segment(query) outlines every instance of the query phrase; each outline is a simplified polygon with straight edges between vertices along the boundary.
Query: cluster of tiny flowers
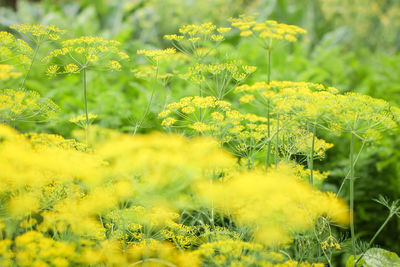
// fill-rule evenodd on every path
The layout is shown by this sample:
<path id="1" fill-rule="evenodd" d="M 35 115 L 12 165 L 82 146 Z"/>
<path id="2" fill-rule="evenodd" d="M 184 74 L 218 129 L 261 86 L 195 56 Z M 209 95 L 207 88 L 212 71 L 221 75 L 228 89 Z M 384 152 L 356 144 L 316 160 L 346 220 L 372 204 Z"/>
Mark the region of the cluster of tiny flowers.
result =
<path id="1" fill-rule="evenodd" d="M 232 78 L 238 82 L 244 80 L 247 76 L 256 71 L 257 67 L 253 66 L 244 65 L 241 61 L 233 61 L 232 62 L 219 64 L 201 64 L 197 63 L 192 68 L 191 66 L 188 73 L 181 75 L 182 78 L 186 78 L 189 77 L 191 81 L 198 83 L 206 80 L 207 75 L 211 75 L 216 76 L 221 75 L 225 79 Z"/>
<path id="2" fill-rule="evenodd" d="M 249 36 L 255 34 L 260 38 L 265 39 L 269 39 L 286 40 L 290 42 L 296 42 L 297 38 L 296 36 L 301 34 L 305 34 L 307 31 L 298 26 L 279 23 L 273 20 L 268 20 L 264 22 L 260 23 L 255 21 L 255 16 L 242 15 L 237 18 L 230 18 L 233 27 L 237 27 L 241 31 L 240 36 Z"/>
<path id="3" fill-rule="evenodd" d="M 335 248 L 337 250 L 341 250 L 341 246 L 340 245 L 337 241 L 333 236 L 329 236 L 325 241 L 323 241 L 320 243 L 323 250 L 332 249 L 330 248 Z"/>
<path id="4" fill-rule="evenodd" d="M 181 35 L 172 34 L 174 35 L 165 35 L 164 38 L 168 40 L 180 41 L 185 39 L 186 40 L 194 43 L 200 40 L 206 39 L 218 42 L 223 40 L 224 38 L 223 34 L 229 32 L 232 28 L 222 28 L 224 27 L 219 28 L 210 22 L 208 23 L 204 23 L 200 25 L 185 25 L 178 30 Z"/>
<path id="5" fill-rule="evenodd" d="M 193 55 L 200 58 L 204 57 L 210 54 L 214 47 L 219 44 L 225 39 L 224 35 L 232 29 L 224 26 L 219 28 L 211 22 L 208 23 L 204 23 L 200 25 L 186 25 L 180 28 L 179 31 L 180 35 L 175 34 L 169 35 L 165 35 L 164 38 L 168 40 L 172 41 L 173 45 L 180 51 L 186 54 Z M 210 45 L 209 41 L 212 44 L 210 49 L 208 46 Z M 206 49 L 203 48 L 207 47 Z"/>
<path id="6" fill-rule="evenodd" d="M 54 25 L 49 25 L 47 26 L 39 24 L 35 25 L 27 24 L 16 24 L 9 27 L 23 34 L 29 34 L 33 36 L 34 40 L 38 41 L 42 41 L 47 39 L 52 40 L 58 40 L 65 32 L 66 34 L 66 30 L 62 30 Z"/>
<path id="7" fill-rule="evenodd" d="M 81 115 L 76 116 L 70 119 L 69 118 L 69 122 L 73 123 L 83 128 L 86 126 L 86 116 L 85 114 L 81 114 Z M 90 113 L 88 113 L 88 117 L 89 123 L 93 122 L 97 117 L 98 119 L 98 115 Z"/>
<path id="8" fill-rule="evenodd" d="M 176 49 L 172 48 L 168 48 L 166 49 L 161 49 L 149 50 L 145 49 L 137 50 L 137 54 L 146 56 L 152 60 L 157 61 L 162 58 L 168 57 L 175 54 L 176 53 Z"/>
<path id="9" fill-rule="evenodd" d="M 50 65 L 46 73 L 49 75 L 54 75 L 64 73 L 75 73 L 80 71 L 85 68 L 107 69 L 113 71 L 119 71 L 121 68 L 121 62 L 119 61 L 129 59 L 129 56 L 125 53 L 120 51 L 118 47 L 120 43 L 114 40 L 105 40 L 100 37 L 83 37 L 68 40 L 61 42 L 62 48 L 51 51 L 48 56 L 42 59 L 42 62 L 47 62 L 55 58 L 60 58 L 65 64 L 61 66 L 57 65 Z"/>
<path id="10" fill-rule="evenodd" d="M 33 91 L 6 89 L 0 91 L 0 121 L 4 122 L 7 121 L 15 121 L 38 120 L 43 120 L 53 116 L 58 109 L 57 105 L 53 103 L 50 99 L 42 98 L 37 92 Z"/>
<path id="11" fill-rule="evenodd" d="M 11 34 L 5 31 L 0 31 L 0 61 L 9 63 L 10 64 L 18 65 L 23 64 L 21 65 L 28 66 L 31 62 L 31 57 L 33 53 L 32 49 L 26 42 L 21 39 L 17 39 Z"/>

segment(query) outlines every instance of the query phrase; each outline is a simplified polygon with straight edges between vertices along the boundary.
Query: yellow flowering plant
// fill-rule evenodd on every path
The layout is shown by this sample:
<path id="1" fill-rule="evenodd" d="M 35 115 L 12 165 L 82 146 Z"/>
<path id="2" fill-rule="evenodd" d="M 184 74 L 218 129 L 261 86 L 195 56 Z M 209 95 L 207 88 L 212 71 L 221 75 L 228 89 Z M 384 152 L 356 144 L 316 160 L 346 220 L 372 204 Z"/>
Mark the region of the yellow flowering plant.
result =
<path id="1" fill-rule="evenodd" d="M 188 72 L 180 75 L 180 77 L 196 84 L 199 86 L 199 96 L 205 94 L 210 95 L 222 100 L 238 85 L 243 81 L 257 69 L 255 66 L 244 65 L 241 61 L 233 60 L 226 63 L 218 64 L 202 64 L 196 63 L 194 66 L 190 67 Z"/>
<path id="2" fill-rule="evenodd" d="M 15 38 L 14 34 L 4 31 L 0 31 L 0 79 L 5 85 L 8 80 L 14 80 L 22 75 L 24 71 L 27 71 L 28 67 L 32 65 L 32 60 L 33 50 L 24 40 Z"/>
<path id="3" fill-rule="evenodd" d="M 17 90 L 11 89 L 0 90 L 0 122 L 3 123 L 23 122 L 32 121 L 44 121 L 55 116 L 57 109 L 58 111 L 58 106 L 49 99 L 41 97 L 37 92 L 33 91 L 29 91 L 21 89 Z"/>
<path id="4" fill-rule="evenodd" d="M 120 62 L 129 59 L 129 56 L 125 53 L 119 50 L 120 42 L 113 40 L 106 40 L 100 37 L 91 37 L 83 36 L 83 37 L 62 41 L 61 44 L 62 48 L 51 51 L 48 56 L 42 59 L 42 62 L 50 62 L 56 59 L 61 60 L 62 65 L 56 64 L 50 65 L 47 71 L 48 76 L 53 76 L 59 74 L 67 74 L 82 73 L 85 112 L 86 118 L 85 122 L 87 131 L 89 126 L 89 117 L 87 99 L 87 71 L 95 69 L 100 70 L 120 71 L 122 66 Z"/>
<path id="5" fill-rule="evenodd" d="M 28 40 L 28 42 L 33 43 L 35 47 L 32 58 L 30 61 L 30 65 L 22 81 L 21 86 L 22 87 L 24 86 L 25 82 L 28 77 L 38 53 L 39 49 L 45 42 L 50 41 L 56 41 L 60 39 L 62 35 L 66 33 L 66 30 L 63 30 L 54 25 L 47 25 L 47 26 L 40 24 L 30 25 L 32 24 L 15 24 L 9 27 L 18 32 Z"/>
<path id="6" fill-rule="evenodd" d="M 245 37 L 249 36 L 257 38 L 256 39 L 267 52 L 268 76 L 267 84 L 271 81 L 271 60 L 272 52 L 274 45 L 274 41 L 279 41 L 283 40 L 291 42 L 295 42 L 298 40 L 297 36 L 308 32 L 304 29 L 294 25 L 289 25 L 277 22 L 273 20 L 269 20 L 262 22 L 258 22 L 254 19 L 256 19 L 257 15 L 246 15 L 244 14 L 239 16 L 239 18 L 232 18 L 230 19 L 232 26 L 238 28 L 240 31 L 240 36 Z"/>
<path id="7" fill-rule="evenodd" d="M 224 28 L 222 27 L 218 28 L 217 26 L 210 22 L 198 25 L 196 24 L 189 25 L 185 25 L 179 29 L 179 34 L 165 35 L 164 38 L 171 41 L 175 48 L 179 51 L 186 54 L 194 57 L 198 61 L 202 61 L 212 53 L 219 45 L 225 38 L 224 35 L 232 29 L 228 27 Z"/>

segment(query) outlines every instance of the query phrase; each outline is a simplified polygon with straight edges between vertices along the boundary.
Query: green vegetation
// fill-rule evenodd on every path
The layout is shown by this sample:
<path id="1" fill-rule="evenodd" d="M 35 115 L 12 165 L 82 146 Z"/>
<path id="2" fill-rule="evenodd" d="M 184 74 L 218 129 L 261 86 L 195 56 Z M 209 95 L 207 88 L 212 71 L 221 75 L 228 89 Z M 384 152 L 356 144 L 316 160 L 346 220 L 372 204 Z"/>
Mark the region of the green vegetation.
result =
<path id="1" fill-rule="evenodd" d="M 175 0 L 121 1 L 18 1 L 15 9 L 0 2 L 0 105 L 0 266 L 326 266 L 400 266 L 398 236 L 400 232 L 400 138 L 400 85 L 399 70 L 400 2 L 387 0 L 329 1 L 216 0 L 192 1 Z"/>

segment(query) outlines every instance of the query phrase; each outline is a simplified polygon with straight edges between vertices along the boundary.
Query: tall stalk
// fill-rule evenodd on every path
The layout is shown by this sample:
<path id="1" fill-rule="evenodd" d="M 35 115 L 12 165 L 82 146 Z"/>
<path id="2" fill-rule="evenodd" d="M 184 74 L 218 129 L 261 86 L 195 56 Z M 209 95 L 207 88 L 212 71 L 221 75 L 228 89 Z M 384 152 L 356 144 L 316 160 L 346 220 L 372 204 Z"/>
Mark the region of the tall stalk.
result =
<path id="1" fill-rule="evenodd" d="M 268 64 L 268 70 L 267 83 L 270 84 L 271 78 L 271 54 L 272 50 L 270 46 L 267 50 Z"/>
<path id="2" fill-rule="evenodd" d="M 354 262 L 354 267 L 356 267 L 357 263 L 356 262 L 356 253 L 355 240 L 354 219 L 354 167 L 354 148 L 355 136 L 353 132 L 351 132 L 350 151 L 349 160 L 350 158 L 350 211 L 350 224 L 351 236 L 353 252 Z"/>
<path id="3" fill-rule="evenodd" d="M 312 136 L 311 151 L 309 157 L 308 166 L 310 170 L 310 176 L 309 181 L 312 186 L 313 184 L 313 178 L 314 160 L 314 153 L 315 147 L 316 129 L 316 124 L 314 121 L 312 128 Z"/>
<path id="4" fill-rule="evenodd" d="M 266 156 L 266 170 L 268 169 L 270 160 L 271 146 L 271 142 L 270 123 L 270 107 L 269 98 L 267 101 L 267 114 L 268 134 L 268 140 Z M 267 50 L 267 62 L 268 74 L 267 83 L 269 86 L 271 79 L 271 54 L 272 50 L 271 47 L 268 47 Z"/>
<path id="5" fill-rule="evenodd" d="M 266 161 L 265 163 L 266 165 L 266 170 L 268 170 L 270 160 L 271 146 L 271 138 L 270 121 L 270 113 L 269 98 L 267 101 L 267 122 L 268 128 L 267 133 L 268 137 L 267 144 Z"/>
<path id="6" fill-rule="evenodd" d="M 277 112 L 277 126 L 276 133 L 275 150 L 275 168 L 277 168 L 278 164 L 278 154 L 279 150 L 278 152 L 279 138 L 279 126 L 280 128 L 279 121 L 279 115 Z"/>
<path id="7" fill-rule="evenodd" d="M 88 114 L 87 97 L 87 87 L 86 72 L 86 68 L 83 68 L 82 73 L 83 71 L 83 80 L 84 98 L 85 109 L 86 123 L 85 131 L 86 137 L 86 144 L 88 144 L 88 138 L 89 132 L 88 134 L 89 128 L 89 118 Z"/>

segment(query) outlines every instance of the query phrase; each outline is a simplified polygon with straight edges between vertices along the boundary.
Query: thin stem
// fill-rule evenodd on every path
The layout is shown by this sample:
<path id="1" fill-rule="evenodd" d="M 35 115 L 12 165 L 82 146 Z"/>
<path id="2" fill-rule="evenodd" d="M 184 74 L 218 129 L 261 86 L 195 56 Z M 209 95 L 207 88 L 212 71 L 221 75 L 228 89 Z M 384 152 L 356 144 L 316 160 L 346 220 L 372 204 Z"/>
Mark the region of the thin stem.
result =
<path id="1" fill-rule="evenodd" d="M 270 48 L 267 49 L 268 65 L 268 74 L 267 83 L 270 84 L 271 78 L 271 55 L 272 49 Z"/>
<path id="2" fill-rule="evenodd" d="M 383 229 L 390 220 L 393 217 L 394 213 L 390 212 L 383 224 L 379 227 L 378 231 L 376 231 L 375 235 L 371 238 L 371 242 L 370 240 L 367 247 L 365 250 L 355 262 L 355 266 L 357 265 L 357 261 L 358 263 L 364 256 L 367 251 L 372 245 L 374 242 L 376 237 L 381 233 Z"/>
<path id="3" fill-rule="evenodd" d="M 88 127 L 89 123 L 88 111 L 87 102 L 87 85 L 86 72 L 86 68 L 83 68 L 83 80 L 84 96 L 85 112 L 86 120 L 86 124 Z"/>
<path id="4" fill-rule="evenodd" d="M 199 88 L 199 96 L 202 97 L 202 85 L 200 81 Z M 199 108 L 199 121 L 203 120 L 202 119 L 202 110 L 203 109 Z"/>
<path id="5" fill-rule="evenodd" d="M 349 170 L 342 182 L 340 187 L 339 188 L 338 193 L 337 191 L 336 195 L 339 196 L 344 185 L 350 173 L 350 170 Z M 354 165 L 356 164 L 363 149 L 365 145 L 365 142 L 363 141 L 360 149 L 354 161 Z"/>
<path id="6" fill-rule="evenodd" d="M 354 262 L 354 267 L 356 267 L 357 263 L 356 262 L 356 253 L 355 240 L 354 219 L 354 166 L 354 160 L 353 156 L 354 152 L 354 145 L 355 137 L 353 133 L 354 132 L 351 132 L 350 153 L 349 157 L 350 159 L 350 222 L 351 236 L 353 252 Z"/>
<path id="7" fill-rule="evenodd" d="M 316 129 L 316 123 L 313 124 L 312 134 L 312 138 L 311 151 L 309 160 L 310 178 L 310 184 L 313 185 L 313 178 L 314 160 L 314 153 L 315 147 Z"/>
<path id="8" fill-rule="evenodd" d="M 41 44 L 42 43 L 37 43 L 37 45 L 34 51 L 34 52 L 31 62 L 30 66 L 25 76 L 24 77 L 24 78 L 21 83 L 20 87 L 22 88 L 23 87 L 26 80 L 29 75 L 30 72 L 34 63 L 34 61 L 37 55 L 39 48 Z"/>
<path id="9" fill-rule="evenodd" d="M 275 168 L 277 168 L 278 164 L 278 153 L 279 137 L 279 115 L 277 112 L 277 128 L 276 133 L 275 150 Z"/>
<path id="10" fill-rule="evenodd" d="M 269 99 L 267 102 L 267 119 L 268 131 L 267 129 L 268 139 L 267 151 L 266 158 L 266 170 L 268 169 L 270 161 L 271 145 L 271 138 L 270 121 L 270 112 Z"/>
<path id="11" fill-rule="evenodd" d="M 88 145 L 89 127 L 89 118 L 88 114 L 87 97 L 87 85 L 86 72 L 86 68 L 83 68 L 83 80 L 84 98 L 85 111 L 86 121 L 85 133 L 86 137 L 86 144 Z"/>
<path id="12" fill-rule="evenodd" d="M 147 105 L 144 113 L 142 117 L 138 123 L 137 122 L 133 133 L 133 135 L 135 135 L 137 131 L 142 125 L 144 121 L 150 110 L 151 104 L 152 104 L 156 88 L 157 81 L 158 77 L 159 69 L 159 62 L 157 58 L 156 65 L 156 70 L 154 80 L 154 84 L 152 92 L 150 96 L 150 99 Z"/>

